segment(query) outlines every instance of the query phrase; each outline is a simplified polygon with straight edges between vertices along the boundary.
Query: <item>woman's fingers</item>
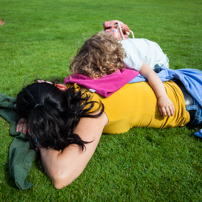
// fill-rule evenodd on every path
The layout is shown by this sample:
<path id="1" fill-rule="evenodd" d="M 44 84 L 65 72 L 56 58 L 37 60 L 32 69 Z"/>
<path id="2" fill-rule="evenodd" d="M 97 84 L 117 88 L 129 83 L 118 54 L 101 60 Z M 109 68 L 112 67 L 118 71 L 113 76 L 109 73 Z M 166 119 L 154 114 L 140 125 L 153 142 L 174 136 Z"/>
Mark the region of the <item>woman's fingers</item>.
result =
<path id="1" fill-rule="evenodd" d="M 26 135 L 28 131 L 28 126 L 26 120 L 23 118 L 21 118 L 18 122 L 16 129 L 16 132 L 21 132 Z"/>

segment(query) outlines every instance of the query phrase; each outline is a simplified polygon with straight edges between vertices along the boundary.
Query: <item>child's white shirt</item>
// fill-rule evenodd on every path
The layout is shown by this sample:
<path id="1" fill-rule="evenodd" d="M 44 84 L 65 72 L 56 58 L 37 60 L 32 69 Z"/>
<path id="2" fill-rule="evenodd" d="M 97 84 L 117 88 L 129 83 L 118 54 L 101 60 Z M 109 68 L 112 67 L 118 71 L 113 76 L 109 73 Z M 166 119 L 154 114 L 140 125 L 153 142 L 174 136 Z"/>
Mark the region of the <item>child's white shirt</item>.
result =
<path id="1" fill-rule="evenodd" d="M 125 52 L 126 56 L 124 59 L 124 64 L 126 68 L 136 69 L 134 70 L 140 71 L 143 61 L 153 69 L 155 68 L 155 65 L 162 66 L 169 68 L 169 61 L 167 57 L 163 52 L 160 46 L 155 42 L 151 41 L 147 39 L 139 38 L 141 39 L 136 38 L 132 39 L 128 39 L 120 41 L 122 45 Z"/>

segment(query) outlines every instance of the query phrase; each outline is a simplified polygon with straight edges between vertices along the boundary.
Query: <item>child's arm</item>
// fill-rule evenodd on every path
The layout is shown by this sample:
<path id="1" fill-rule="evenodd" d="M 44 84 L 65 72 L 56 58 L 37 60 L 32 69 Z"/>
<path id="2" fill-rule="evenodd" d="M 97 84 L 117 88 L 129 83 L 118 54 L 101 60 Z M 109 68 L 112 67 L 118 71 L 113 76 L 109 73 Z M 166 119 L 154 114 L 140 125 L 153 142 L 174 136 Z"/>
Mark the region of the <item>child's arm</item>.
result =
<path id="1" fill-rule="evenodd" d="M 154 91 L 158 100 L 158 105 L 160 113 L 165 116 L 173 116 L 174 112 L 175 111 L 174 106 L 172 102 L 168 97 L 164 86 L 162 82 L 157 75 L 147 64 L 143 62 L 143 63 L 140 70 L 140 74 L 147 79 L 150 85 Z"/>

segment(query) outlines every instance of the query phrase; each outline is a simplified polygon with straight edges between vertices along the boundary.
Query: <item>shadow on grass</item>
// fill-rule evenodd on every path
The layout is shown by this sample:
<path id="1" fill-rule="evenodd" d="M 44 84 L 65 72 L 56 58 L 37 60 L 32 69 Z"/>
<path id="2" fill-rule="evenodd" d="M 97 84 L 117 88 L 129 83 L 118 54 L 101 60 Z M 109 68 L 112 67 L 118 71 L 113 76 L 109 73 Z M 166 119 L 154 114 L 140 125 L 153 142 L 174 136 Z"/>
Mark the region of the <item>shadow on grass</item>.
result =
<path id="1" fill-rule="evenodd" d="M 6 184 L 10 187 L 17 189 L 18 189 L 16 185 L 15 184 L 13 177 L 12 179 L 9 173 L 9 165 L 7 162 L 4 167 L 5 174 Z"/>

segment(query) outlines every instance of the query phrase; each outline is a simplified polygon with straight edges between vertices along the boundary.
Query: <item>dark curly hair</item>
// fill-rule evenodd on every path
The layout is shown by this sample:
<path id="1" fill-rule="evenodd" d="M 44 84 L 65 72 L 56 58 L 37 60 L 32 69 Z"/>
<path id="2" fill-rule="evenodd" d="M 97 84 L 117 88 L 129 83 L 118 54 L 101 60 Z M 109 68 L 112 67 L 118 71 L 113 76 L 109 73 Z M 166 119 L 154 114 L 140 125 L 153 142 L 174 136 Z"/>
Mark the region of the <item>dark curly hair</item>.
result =
<path id="1" fill-rule="evenodd" d="M 74 133 L 74 130 L 77 125 L 82 117 L 99 117 L 103 113 L 104 109 L 103 104 L 95 101 L 91 101 L 90 96 L 83 90 L 76 90 L 74 86 L 69 87 L 65 92 L 57 88 L 54 84 L 44 83 L 34 83 L 24 88 L 17 96 L 17 109 L 20 116 L 26 119 L 28 126 L 28 132 L 31 138 L 31 142 L 36 151 L 39 149 L 35 146 L 35 139 L 43 148 L 52 148 L 56 150 L 62 150 L 66 147 L 71 144 L 76 144 L 80 146 L 83 150 L 85 148 L 85 144 L 89 143 L 82 140 L 79 135 Z M 97 108 L 93 110 L 96 103 Z"/>
<path id="2" fill-rule="evenodd" d="M 76 56 L 73 58 L 69 68 L 73 73 L 77 73 L 96 79 L 113 73 L 117 71 L 117 69 L 124 69 L 124 64 L 123 59 L 125 56 L 121 43 L 118 43 L 118 40 L 114 37 L 103 31 L 94 35 L 86 41 L 78 52 Z"/>

